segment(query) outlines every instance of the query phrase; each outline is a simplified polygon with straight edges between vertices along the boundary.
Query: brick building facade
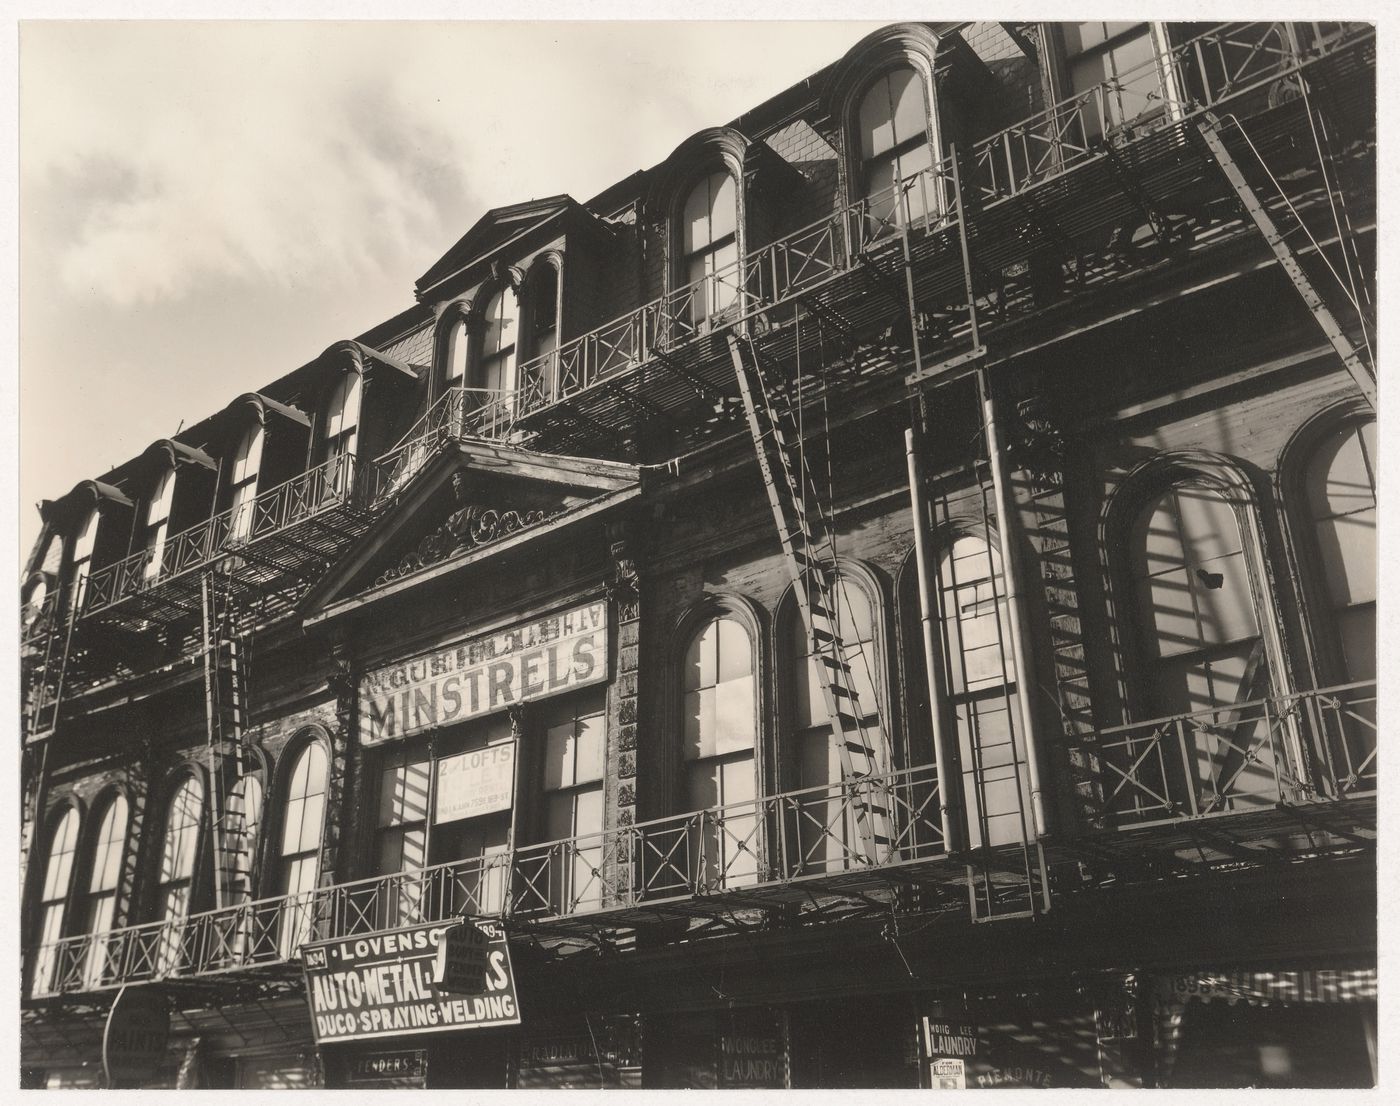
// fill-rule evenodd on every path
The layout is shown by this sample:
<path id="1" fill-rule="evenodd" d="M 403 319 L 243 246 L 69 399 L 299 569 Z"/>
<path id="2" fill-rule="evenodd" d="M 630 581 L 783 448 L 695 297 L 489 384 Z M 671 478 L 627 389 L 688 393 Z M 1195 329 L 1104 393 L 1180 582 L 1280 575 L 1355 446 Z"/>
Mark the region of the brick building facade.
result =
<path id="1" fill-rule="evenodd" d="M 1375 713 L 1374 31 L 1358 24 L 944 23 L 887 26 L 808 79 L 586 202 L 563 195 L 488 211 L 416 284 L 412 306 L 51 502 L 26 570 L 22 1062 L 29 1085 L 543 1087 L 1364 1086 L 1375 1076 Z M 471 930 L 485 942 L 485 973 L 450 986 L 443 966 Z"/>

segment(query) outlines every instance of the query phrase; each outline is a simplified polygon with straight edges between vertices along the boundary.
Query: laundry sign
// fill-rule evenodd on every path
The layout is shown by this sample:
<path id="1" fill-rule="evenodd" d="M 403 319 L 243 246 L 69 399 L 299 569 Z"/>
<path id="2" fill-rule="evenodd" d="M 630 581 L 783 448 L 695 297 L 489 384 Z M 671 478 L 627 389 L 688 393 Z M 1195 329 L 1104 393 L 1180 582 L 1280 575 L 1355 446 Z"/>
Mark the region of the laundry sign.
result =
<path id="1" fill-rule="evenodd" d="M 375 745 L 607 680 L 607 603 L 599 600 L 491 634 L 467 640 L 369 673 L 360 682 L 359 700 L 362 744 Z"/>

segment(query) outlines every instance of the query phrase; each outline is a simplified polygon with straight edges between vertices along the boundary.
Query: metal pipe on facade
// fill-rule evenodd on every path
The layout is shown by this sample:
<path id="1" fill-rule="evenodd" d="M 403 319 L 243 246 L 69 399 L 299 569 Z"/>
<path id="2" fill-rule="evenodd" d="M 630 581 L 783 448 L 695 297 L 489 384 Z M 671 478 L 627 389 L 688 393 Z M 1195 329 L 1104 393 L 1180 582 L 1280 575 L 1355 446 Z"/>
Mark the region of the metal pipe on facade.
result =
<path id="1" fill-rule="evenodd" d="M 1001 535 L 1003 570 L 1006 587 L 1009 626 L 1018 693 L 1020 721 L 1024 735 L 1027 773 L 1029 778 L 1034 832 L 1037 838 L 1045 834 L 1046 827 L 1038 752 L 1038 730 L 1034 716 L 1033 694 L 1035 687 L 1029 659 L 1024 606 L 1021 597 L 1021 575 L 1014 536 L 1015 516 L 1008 492 L 1004 458 L 999 441 L 996 403 L 984 368 L 976 374 L 983 409 L 984 431 L 992 477 L 998 524 Z"/>
<path id="2" fill-rule="evenodd" d="M 919 605 L 939 800 L 939 813 L 945 847 L 950 853 L 961 844 L 961 833 L 956 834 L 952 815 L 953 801 L 952 759 L 945 722 L 948 716 L 948 697 L 941 651 L 938 647 L 940 629 L 938 617 L 938 574 L 930 546 L 932 535 L 927 525 L 929 519 L 918 436 L 915 427 L 905 430 L 905 437 L 919 595 Z"/>

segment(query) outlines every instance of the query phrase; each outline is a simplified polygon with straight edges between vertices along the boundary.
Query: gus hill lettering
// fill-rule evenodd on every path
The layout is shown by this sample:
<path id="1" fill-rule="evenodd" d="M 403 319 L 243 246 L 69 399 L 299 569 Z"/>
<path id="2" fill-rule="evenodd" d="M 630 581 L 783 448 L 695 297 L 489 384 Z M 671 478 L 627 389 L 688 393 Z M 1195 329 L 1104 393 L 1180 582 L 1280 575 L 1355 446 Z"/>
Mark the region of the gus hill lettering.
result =
<path id="1" fill-rule="evenodd" d="M 607 605 L 602 600 L 495 634 L 467 641 L 368 674 L 361 682 L 360 695 L 365 744 L 374 744 L 407 736 L 431 728 L 498 711 L 514 704 L 550 696 L 607 679 Z"/>

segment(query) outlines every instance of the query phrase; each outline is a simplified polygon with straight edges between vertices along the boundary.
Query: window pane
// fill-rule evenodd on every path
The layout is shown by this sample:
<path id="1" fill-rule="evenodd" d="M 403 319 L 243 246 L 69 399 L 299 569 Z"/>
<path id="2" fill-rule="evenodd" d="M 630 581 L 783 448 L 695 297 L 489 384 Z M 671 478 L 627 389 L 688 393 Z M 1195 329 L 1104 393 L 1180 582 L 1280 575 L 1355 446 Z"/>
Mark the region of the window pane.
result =
<path id="1" fill-rule="evenodd" d="M 1322 520 L 1317 523 L 1316 530 L 1328 593 L 1336 607 L 1375 600 L 1377 574 L 1375 512 L 1369 510 L 1345 517 Z"/>
<path id="2" fill-rule="evenodd" d="M 603 796 L 601 786 L 579 791 L 575 797 L 575 827 L 574 832 L 578 837 L 602 832 Z"/>
<path id="3" fill-rule="evenodd" d="M 711 214 L 710 227 L 710 241 L 714 242 L 736 234 L 737 218 L 737 204 L 734 178 L 727 172 L 720 172 L 712 175 L 709 179 L 711 193 L 710 210 Z"/>
<path id="4" fill-rule="evenodd" d="M 892 148 L 895 143 L 891 105 L 890 76 L 883 76 L 874 83 L 861 100 L 858 111 L 858 124 L 862 155 L 862 160 L 867 160 Z"/>
<path id="5" fill-rule="evenodd" d="M 720 790 L 719 765 L 713 759 L 692 764 L 687 771 L 687 796 L 690 810 L 702 810 L 718 805 L 720 801 Z"/>
<path id="6" fill-rule="evenodd" d="M 574 724 L 572 720 L 561 725 L 547 729 L 544 758 L 544 788 L 550 790 L 571 786 L 574 782 Z"/>
<path id="7" fill-rule="evenodd" d="M 605 736 L 604 715 L 600 712 L 578 718 L 577 756 L 575 771 L 575 782 L 579 783 L 602 778 L 604 766 L 604 752 Z"/>
<path id="8" fill-rule="evenodd" d="M 189 878 L 193 871 L 199 824 L 202 814 L 202 795 L 198 784 L 192 779 L 188 779 L 181 786 L 172 800 L 168 815 L 161 870 L 161 882 Z"/>
<path id="9" fill-rule="evenodd" d="M 545 811 L 544 840 L 549 841 L 565 840 L 573 835 L 573 794 L 555 794 L 547 797 Z"/>
<path id="10" fill-rule="evenodd" d="M 893 138 L 895 145 L 922 136 L 926 133 L 926 119 L 924 95 L 917 73 L 912 69 L 901 69 L 889 74 L 890 95 L 893 106 Z"/>
<path id="11" fill-rule="evenodd" d="M 425 820 L 427 815 L 429 765 L 427 760 L 387 767 L 384 771 L 380 794 L 379 825 L 384 826 Z"/>
<path id="12" fill-rule="evenodd" d="M 697 183 L 687 197 L 682 214 L 682 249 L 684 254 L 691 254 L 709 245 L 711 240 L 710 227 L 710 179 L 708 178 Z"/>
<path id="13" fill-rule="evenodd" d="M 69 808 L 62 817 L 53 835 L 43 889 L 42 897 L 45 901 L 60 900 L 66 898 L 74 857 L 79 821 L 77 809 Z"/>
<path id="14" fill-rule="evenodd" d="M 127 824 L 127 802 L 123 796 L 117 795 L 107 806 L 99 831 L 89 886 L 90 891 L 96 893 L 114 889 L 118 884 Z"/>
<path id="15" fill-rule="evenodd" d="M 1177 490 L 1173 498 L 1178 512 L 1186 557 L 1193 563 L 1205 562 L 1240 551 L 1242 547 L 1239 528 L 1234 511 L 1219 493 L 1200 488 L 1184 487 Z"/>
<path id="16" fill-rule="evenodd" d="M 1376 679 L 1376 609 L 1372 603 L 1341 611 L 1337 616 L 1337 620 L 1346 669 L 1346 682 L 1355 682 Z"/>
<path id="17" fill-rule="evenodd" d="M 1255 637 L 1258 632 L 1251 590 L 1243 553 L 1236 554 L 1206 562 L 1193 569 L 1190 575 L 1190 583 L 1195 596 L 1201 627 L 1201 640 L 1212 643 L 1221 643 Z"/>
<path id="18" fill-rule="evenodd" d="M 714 685 L 716 678 L 720 624 L 717 619 L 706 623 L 691 640 L 686 656 L 683 687 L 687 692 Z"/>
<path id="19" fill-rule="evenodd" d="M 684 694 L 683 700 L 683 757 L 688 760 L 711 756 L 715 751 L 716 724 L 715 719 L 715 689 L 711 687 Z"/>
<path id="20" fill-rule="evenodd" d="M 753 747 L 755 739 L 755 728 L 754 681 L 752 675 L 725 681 L 716 687 L 714 704 L 714 752 L 725 753 Z"/>
<path id="21" fill-rule="evenodd" d="M 172 466 L 162 470 L 153 491 L 148 510 L 148 525 L 155 524 L 168 518 L 173 494 L 175 471 Z"/>
<path id="22" fill-rule="evenodd" d="M 732 619 L 721 619 L 714 624 L 718 629 L 718 653 L 717 678 L 721 681 L 752 674 L 752 648 L 749 636 L 741 624 Z"/>
<path id="23" fill-rule="evenodd" d="M 235 457 L 232 480 L 236 484 L 240 484 L 256 476 L 260 468 L 264 436 L 264 429 L 261 423 L 255 423 L 245 433 L 240 441 Z"/>

